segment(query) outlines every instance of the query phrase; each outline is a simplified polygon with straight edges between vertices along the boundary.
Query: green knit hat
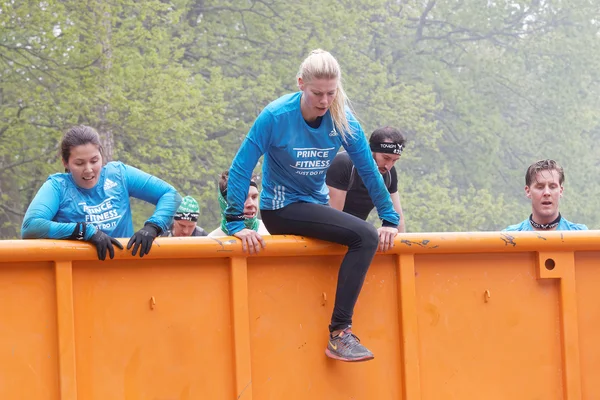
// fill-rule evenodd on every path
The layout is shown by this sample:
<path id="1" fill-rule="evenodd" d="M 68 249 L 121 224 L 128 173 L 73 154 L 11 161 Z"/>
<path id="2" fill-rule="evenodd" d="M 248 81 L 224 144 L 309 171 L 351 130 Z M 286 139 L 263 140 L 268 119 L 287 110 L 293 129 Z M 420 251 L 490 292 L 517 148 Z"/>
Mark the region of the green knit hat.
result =
<path id="1" fill-rule="evenodd" d="M 185 196 L 182 200 L 181 204 L 178 209 L 174 217 L 175 220 L 180 220 L 197 221 L 199 214 L 199 204 L 194 198 L 190 196 Z"/>

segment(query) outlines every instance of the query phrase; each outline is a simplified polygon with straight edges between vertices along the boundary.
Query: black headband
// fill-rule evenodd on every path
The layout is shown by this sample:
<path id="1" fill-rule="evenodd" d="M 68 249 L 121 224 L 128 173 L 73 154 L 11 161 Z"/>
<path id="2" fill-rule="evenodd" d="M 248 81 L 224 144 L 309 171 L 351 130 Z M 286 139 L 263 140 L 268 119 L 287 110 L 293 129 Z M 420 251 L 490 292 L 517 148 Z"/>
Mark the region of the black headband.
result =
<path id="1" fill-rule="evenodd" d="M 370 146 L 372 152 L 381 153 L 385 153 L 392 154 L 401 155 L 404 148 L 404 144 L 394 143 L 371 143 Z"/>
<path id="2" fill-rule="evenodd" d="M 173 216 L 174 220 L 185 220 L 190 221 L 197 222 L 199 214 L 198 213 L 186 212 L 178 212 Z"/>
<path id="3" fill-rule="evenodd" d="M 226 199 L 227 197 L 227 188 L 226 186 L 225 190 L 221 191 L 222 196 Z M 251 180 L 250 182 L 250 186 L 253 186 L 258 189 L 256 182 Z"/>

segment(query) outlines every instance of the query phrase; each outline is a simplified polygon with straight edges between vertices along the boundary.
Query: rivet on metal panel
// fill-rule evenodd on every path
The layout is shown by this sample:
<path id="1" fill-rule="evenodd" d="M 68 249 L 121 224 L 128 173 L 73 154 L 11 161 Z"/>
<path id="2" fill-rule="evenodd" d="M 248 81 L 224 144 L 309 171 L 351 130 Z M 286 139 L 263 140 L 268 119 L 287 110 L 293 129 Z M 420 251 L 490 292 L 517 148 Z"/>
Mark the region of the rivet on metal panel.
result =
<path id="1" fill-rule="evenodd" d="M 324 291 L 322 294 L 322 306 L 325 306 L 327 299 L 326 293 Z"/>
<path id="2" fill-rule="evenodd" d="M 153 310 L 155 308 L 156 304 L 155 298 L 153 295 L 150 299 L 150 308 Z"/>
<path id="3" fill-rule="evenodd" d="M 486 303 L 489 302 L 490 297 L 491 299 L 491 294 L 489 290 L 485 290 L 484 295 L 484 300 Z"/>

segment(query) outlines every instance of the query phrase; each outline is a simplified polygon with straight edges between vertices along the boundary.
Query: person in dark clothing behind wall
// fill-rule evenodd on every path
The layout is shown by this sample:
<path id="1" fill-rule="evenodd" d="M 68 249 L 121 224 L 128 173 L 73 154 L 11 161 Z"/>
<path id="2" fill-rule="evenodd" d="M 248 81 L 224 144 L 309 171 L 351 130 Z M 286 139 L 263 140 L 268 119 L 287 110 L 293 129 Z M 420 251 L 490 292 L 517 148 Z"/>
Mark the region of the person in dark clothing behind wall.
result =
<path id="1" fill-rule="evenodd" d="M 199 204 L 192 196 L 187 196 L 182 199 L 182 202 L 177 211 L 173 217 L 174 221 L 172 227 L 161 236 L 169 237 L 207 236 L 208 234 L 203 228 L 197 225 L 199 214 Z"/>
<path id="2" fill-rule="evenodd" d="M 362 219 L 366 220 L 375 206 L 367 188 L 358 173 L 347 152 L 339 152 L 327 172 L 326 183 L 329 189 L 330 198 L 329 203 L 331 207 L 338 209 Z M 400 158 L 401 154 L 405 147 L 405 139 L 403 135 L 398 129 L 387 126 L 375 130 L 369 140 L 371 152 L 390 195 L 394 208 L 400 217 L 399 232 L 405 232 L 405 222 L 398 191 L 398 183 L 397 172 L 394 165 Z"/>

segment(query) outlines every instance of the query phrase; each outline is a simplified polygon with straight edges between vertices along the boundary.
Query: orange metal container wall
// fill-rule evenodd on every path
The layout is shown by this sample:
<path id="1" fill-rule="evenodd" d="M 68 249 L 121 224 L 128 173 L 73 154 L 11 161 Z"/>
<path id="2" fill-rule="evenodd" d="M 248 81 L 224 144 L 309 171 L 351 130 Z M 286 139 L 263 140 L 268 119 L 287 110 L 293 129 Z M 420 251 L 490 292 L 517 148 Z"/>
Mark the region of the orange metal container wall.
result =
<path id="1" fill-rule="evenodd" d="M 248 256 L 235 239 L 158 238 L 149 255 L 141 259 L 119 250 L 114 260 L 98 262 L 92 245 L 64 240 L 0 241 L 0 399 L 124 400 L 257 399 L 512 399 L 600 399 L 600 382 L 595 378 L 600 367 L 600 345 L 596 337 L 600 329 L 600 236 L 598 231 L 533 233 L 436 233 L 399 235 L 392 251 L 374 257 L 355 311 L 354 330 L 375 354 L 374 361 L 354 364 L 330 360 L 324 355 L 339 266 L 345 251 L 345 247 L 295 236 L 266 237 L 267 248 L 258 255 Z"/>

